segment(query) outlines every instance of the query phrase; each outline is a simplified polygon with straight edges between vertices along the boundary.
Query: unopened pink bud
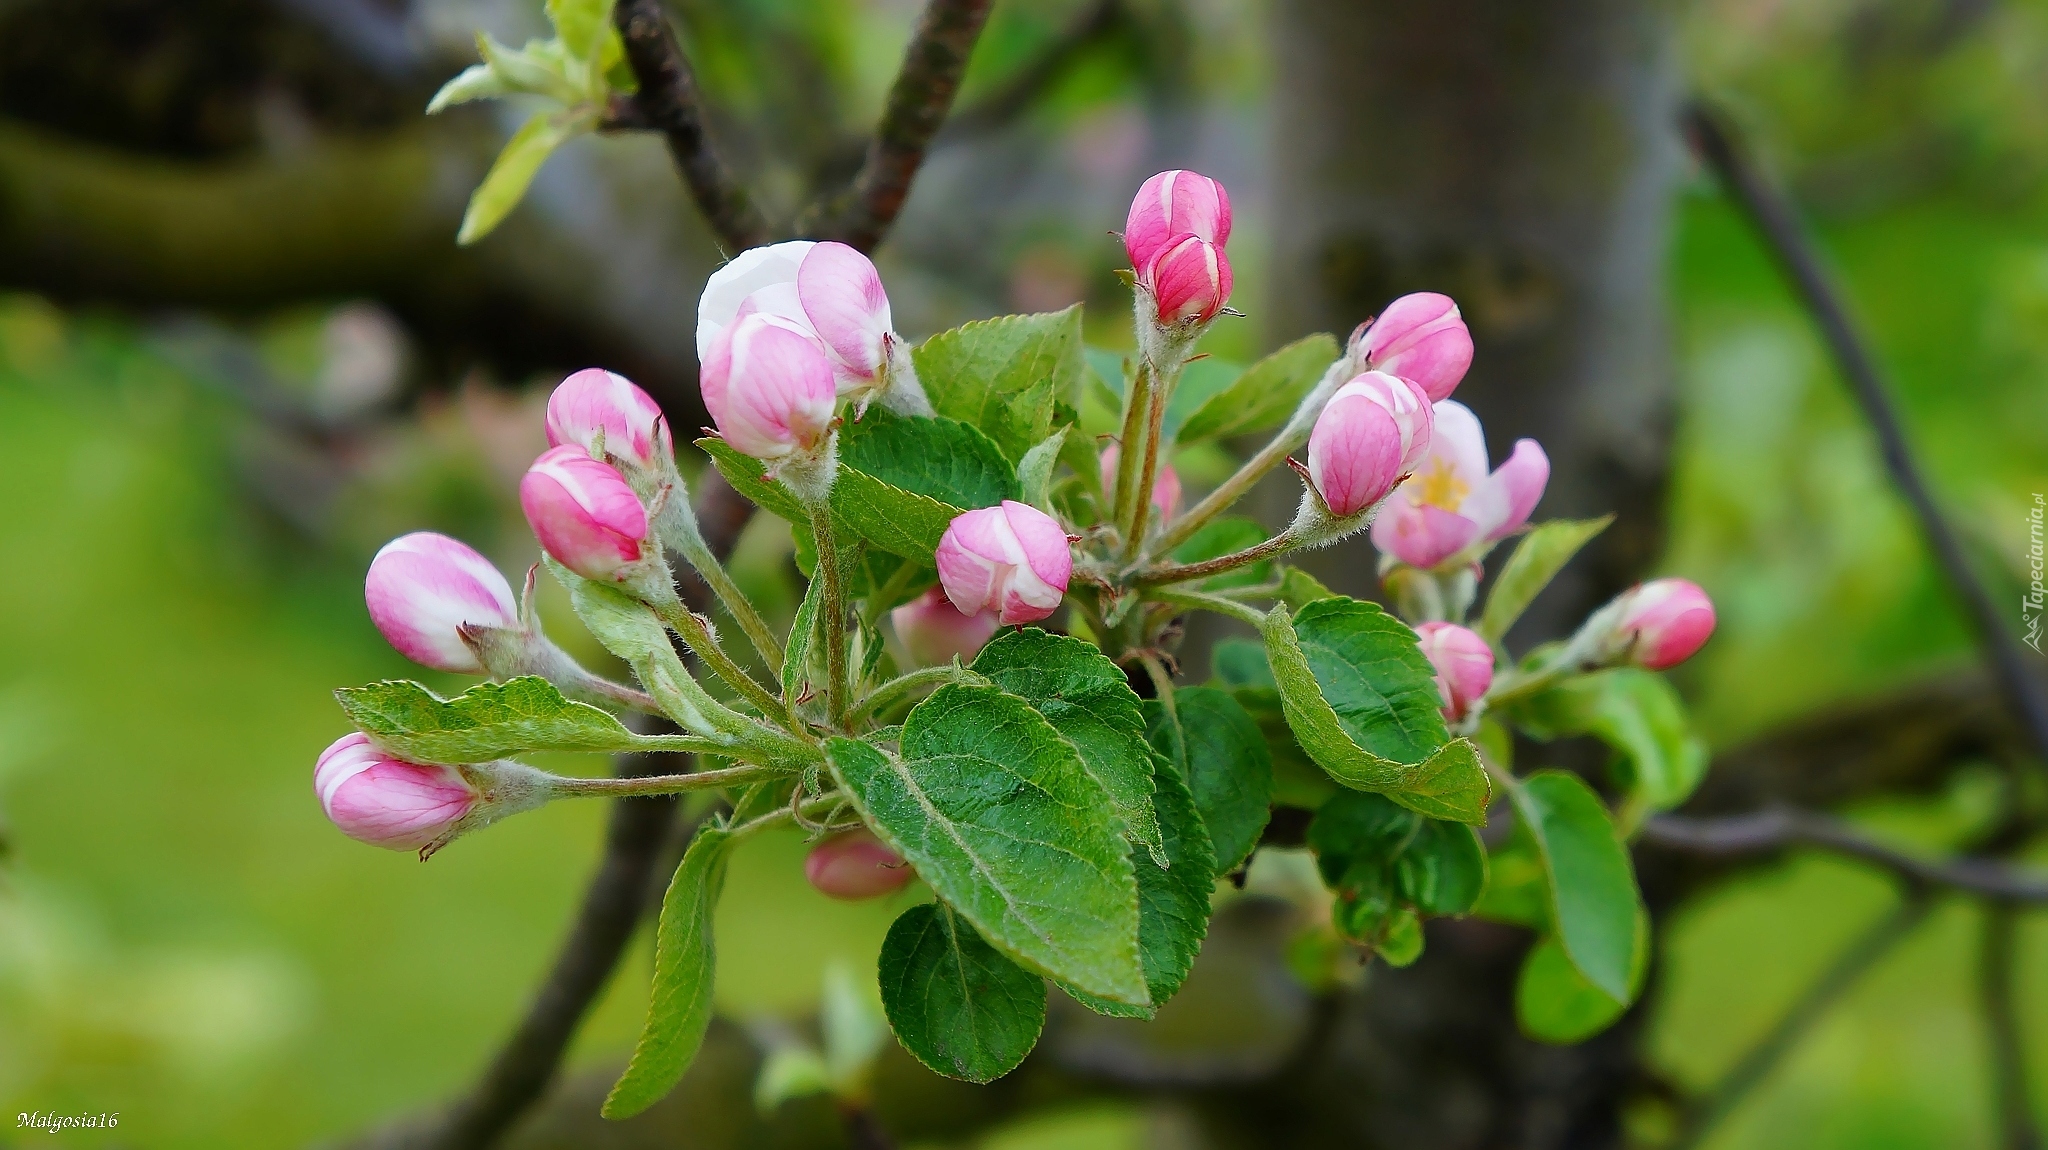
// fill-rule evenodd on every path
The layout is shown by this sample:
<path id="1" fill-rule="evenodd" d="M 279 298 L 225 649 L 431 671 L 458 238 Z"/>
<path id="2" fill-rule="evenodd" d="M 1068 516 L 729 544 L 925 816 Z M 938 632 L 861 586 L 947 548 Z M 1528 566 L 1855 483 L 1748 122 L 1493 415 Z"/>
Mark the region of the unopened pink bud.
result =
<path id="1" fill-rule="evenodd" d="M 956 657 L 968 663 L 992 637 L 1000 625 L 995 613 L 987 610 L 969 616 L 956 609 L 941 588 L 935 587 L 914 600 L 893 610 L 891 616 L 895 631 L 914 661 L 921 666 L 938 666 L 950 663 Z"/>
<path id="2" fill-rule="evenodd" d="M 748 313 L 719 333 L 702 365 L 701 386 L 706 407 L 724 440 L 738 451 L 769 461 L 812 449 L 826 433 L 833 416 L 837 389 L 832 364 L 815 338 L 788 321 L 765 313 Z"/>
<path id="3" fill-rule="evenodd" d="M 397 651 L 421 665 L 445 671 L 480 674 L 484 669 L 471 649 L 463 640 L 459 630 L 463 625 L 508 629 L 519 627 L 516 602 L 509 584 L 486 558 L 458 540 L 432 532 L 415 532 L 390 541 L 374 556 L 365 580 L 365 600 L 372 621 Z"/>
<path id="4" fill-rule="evenodd" d="M 1525 524 L 1545 489 L 1549 473 L 1547 457 L 1535 440 L 1518 440 L 1508 460 L 1490 473 L 1483 429 L 1471 411 L 1456 401 L 1446 400 L 1434 404 L 1433 433 L 1428 449 L 1372 528 L 1373 545 L 1412 567 L 1434 568 L 1459 558 L 1466 550 L 1504 537 Z"/>
<path id="5" fill-rule="evenodd" d="M 900 889 L 918 876 L 905 859 L 865 829 L 855 829 L 824 839 L 812 848 L 805 860 L 805 876 L 813 887 L 831 898 L 848 901 L 862 900 L 888 894 Z"/>
<path id="6" fill-rule="evenodd" d="M 803 260 L 817 244 L 812 241 L 789 241 L 747 249 L 710 274 L 699 304 L 696 343 L 700 364 L 707 360 L 718 335 L 738 320 L 743 307 L 752 302 L 753 310 L 775 314 L 809 328 L 795 285 Z"/>
<path id="7" fill-rule="evenodd" d="M 1179 509 L 1183 491 L 1178 475 L 1171 465 L 1162 462 L 1159 466 L 1151 493 L 1151 501 L 1162 519 L 1171 518 Z M 1106 496 L 1113 496 L 1120 459 L 1120 448 L 1113 443 L 1104 448 L 1100 456 L 1101 483 Z"/>
<path id="8" fill-rule="evenodd" d="M 1385 497 L 1402 478 L 1403 434 L 1393 413 L 1367 395 L 1355 393 L 1335 396 L 1319 416 L 1309 439 L 1308 471 L 1318 494 L 1332 515 L 1344 518 L 1360 513 Z"/>
<path id="9" fill-rule="evenodd" d="M 1228 194 L 1221 183 L 1192 171 L 1174 170 L 1156 174 L 1144 182 L 1132 203 L 1123 236 L 1133 269 L 1142 271 L 1160 251 L 1182 233 L 1191 234 L 1220 248 L 1227 243 L 1231 227 L 1231 209 Z"/>
<path id="10" fill-rule="evenodd" d="M 1162 324 L 1188 320 L 1207 322 L 1222 310 L 1230 295 L 1233 281 L 1231 265 L 1221 246 L 1186 232 L 1172 239 L 1139 269 L 1139 280 L 1155 301 L 1158 318 Z"/>
<path id="11" fill-rule="evenodd" d="M 1474 352 L 1469 332 L 1454 301 L 1444 294 L 1425 292 L 1403 296 L 1391 303 L 1365 333 L 1361 346 L 1368 367 L 1414 381 L 1433 402 L 1445 399 L 1453 392 L 1470 367 Z"/>
<path id="12" fill-rule="evenodd" d="M 1616 641 L 1628 644 L 1628 659 L 1648 669 L 1661 670 L 1685 661 L 1707 641 L 1716 626 L 1716 612 L 1710 599 L 1698 585 L 1684 579 L 1668 578 L 1641 584 L 1620 596 Z"/>
<path id="13" fill-rule="evenodd" d="M 649 526 L 646 511 L 622 475 L 608 464 L 594 459 L 580 446 L 568 444 L 545 451 L 530 468 L 520 484 L 520 501 L 528 522 L 547 553 L 570 570 L 592 580 L 611 580 L 622 568 L 639 560 Z"/>
<path id="14" fill-rule="evenodd" d="M 546 412 L 545 425 L 549 446 L 572 444 L 591 450 L 602 432 L 604 452 L 631 468 L 650 469 L 663 460 L 672 459 L 671 435 L 661 409 L 646 392 L 621 375 L 591 367 L 571 374 L 551 393 Z"/>
<path id="15" fill-rule="evenodd" d="M 1445 703 L 1443 710 L 1447 719 L 1456 720 L 1464 717 L 1474 703 L 1484 696 L 1491 684 L 1494 672 L 1494 654 L 1484 639 L 1467 628 L 1446 622 L 1426 622 L 1416 628 L 1421 648 L 1436 671 L 1436 684 Z"/>
<path id="16" fill-rule="evenodd" d="M 380 751 L 362 733 L 351 733 L 336 741 L 319 757 L 314 778 L 316 793 L 328 818 L 345 834 L 364 843 L 399 850 L 417 850 L 437 841 L 478 804 L 482 797 L 454 767 L 408 763 Z"/>
<path id="17" fill-rule="evenodd" d="M 1049 516 L 1027 504 L 1005 500 L 1000 506 L 965 512 L 952 520 L 936 549 L 935 562 L 947 597 L 961 613 L 971 615 L 990 610 L 1004 626 L 1032 622 L 1050 616 L 1060 605 L 1072 573 L 1072 555 L 1065 531 Z"/>
<path id="18" fill-rule="evenodd" d="M 868 257 L 846 244 L 828 241 L 815 244 L 803 258 L 794 284 L 807 321 L 832 359 L 841 389 L 873 381 L 886 364 L 892 321 L 890 304 L 878 272 Z"/>
<path id="19" fill-rule="evenodd" d="M 1334 394 L 1331 402 L 1350 396 L 1361 397 L 1386 411 L 1399 433 L 1401 473 L 1410 473 L 1423 461 L 1430 449 L 1434 433 L 1435 415 L 1430 403 L 1417 385 L 1386 373 L 1368 371 L 1355 376 Z"/>

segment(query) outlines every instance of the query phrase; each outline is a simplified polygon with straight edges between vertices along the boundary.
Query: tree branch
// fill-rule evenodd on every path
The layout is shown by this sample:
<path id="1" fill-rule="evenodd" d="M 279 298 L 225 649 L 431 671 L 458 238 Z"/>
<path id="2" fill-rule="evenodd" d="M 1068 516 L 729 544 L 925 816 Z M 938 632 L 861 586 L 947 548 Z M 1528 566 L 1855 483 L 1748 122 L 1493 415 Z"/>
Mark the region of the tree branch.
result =
<path id="1" fill-rule="evenodd" d="M 2009 904 L 1985 907 L 1979 966 L 1979 999 L 1989 1039 L 1993 1087 L 2003 1150 L 2042 1150 L 2041 1132 L 2033 1117 L 2028 1092 L 2025 1051 L 2015 990 L 2015 943 L 2017 908 Z"/>
<path id="2" fill-rule="evenodd" d="M 1885 465 L 1908 502 L 1937 561 L 1977 629 L 2002 694 L 2025 730 L 2037 755 L 2048 759 L 2048 698 L 2030 677 L 2019 642 L 2012 636 L 1991 597 L 1970 566 L 1957 535 L 1944 516 L 1915 463 L 1877 365 L 1784 197 L 1771 188 L 1746 154 L 1725 116 L 1697 100 L 1684 113 L 1684 126 L 1695 152 L 1712 168 L 1756 228 L 1812 314 L 1877 437 Z"/>
<path id="3" fill-rule="evenodd" d="M 620 960 L 651 897 L 677 805 L 673 797 L 619 799 L 612 809 L 603 858 L 553 966 L 521 1023 L 491 1063 L 475 1089 L 453 1107 L 442 1125 L 418 1144 L 436 1150 L 481 1150 L 492 1145 L 549 1089 L 571 1036 Z M 748 518 L 745 500 L 708 467 L 696 500 L 700 524 L 713 554 L 728 557 Z M 665 755 L 630 754 L 618 756 L 616 772 L 623 777 L 662 773 Z M 693 609 L 709 610 L 710 594 L 700 581 L 685 582 L 679 590 Z"/>
<path id="4" fill-rule="evenodd" d="M 1989 859 L 1973 858 L 1944 861 L 1922 859 L 1879 842 L 1843 820 L 1807 812 L 1777 809 L 1721 818 L 1692 818 L 1658 814 L 1642 825 L 1641 840 L 1664 848 L 1718 855 L 1744 855 L 1769 853 L 1797 846 L 1816 847 L 1868 862 L 1916 885 L 1948 888 L 2003 903 L 2048 904 L 2048 875 Z"/>
<path id="5" fill-rule="evenodd" d="M 1123 24 L 1125 14 L 1123 0 L 1092 0 L 1048 42 L 1036 57 L 1016 70 L 998 88 L 952 116 L 944 126 L 943 136 L 946 140 L 998 130 L 1013 121 L 1065 75 L 1090 47 L 1106 38 Z"/>
<path id="6" fill-rule="evenodd" d="M 865 160 L 831 229 L 835 237 L 864 252 L 877 245 L 899 215 L 931 142 L 946 119 L 977 40 L 990 12 L 992 0 L 930 0 L 917 24 Z"/>
<path id="7" fill-rule="evenodd" d="M 659 0 L 618 0 L 613 11 L 614 22 L 622 38 L 626 58 L 640 86 L 635 98 L 639 117 L 615 117 L 618 127 L 648 126 L 662 132 L 676 165 L 704 217 L 731 254 L 766 242 L 770 230 L 743 188 L 717 154 L 708 136 L 694 73 L 677 40 Z"/>

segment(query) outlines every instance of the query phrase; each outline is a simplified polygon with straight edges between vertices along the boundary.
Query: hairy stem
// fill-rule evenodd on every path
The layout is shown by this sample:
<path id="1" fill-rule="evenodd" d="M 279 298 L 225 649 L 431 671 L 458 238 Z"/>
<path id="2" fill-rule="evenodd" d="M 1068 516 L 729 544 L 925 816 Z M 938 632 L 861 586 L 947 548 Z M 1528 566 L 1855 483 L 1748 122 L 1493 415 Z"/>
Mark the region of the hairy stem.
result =
<path id="1" fill-rule="evenodd" d="M 712 635 L 707 622 L 670 593 L 652 604 L 667 626 L 681 637 L 694 654 L 760 711 L 762 715 L 782 720 L 786 715 L 779 700 L 728 656 Z M 802 735 L 801 728 L 792 723 L 791 729 Z"/>
<path id="2" fill-rule="evenodd" d="M 556 776 L 550 784 L 559 794 L 582 797 L 616 797 L 671 794 L 741 785 L 753 782 L 777 773 L 773 769 L 750 765 L 710 771 L 651 776 L 596 778 Z"/>
<path id="3" fill-rule="evenodd" d="M 922 691 L 936 688 L 950 682 L 986 684 L 985 677 L 955 663 L 914 670 L 877 686 L 850 710 L 849 720 L 860 721 L 885 713 L 896 704 Z"/>
<path id="4" fill-rule="evenodd" d="M 1265 616 L 1254 608 L 1220 596 L 1185 590 L 1169 589 L 1153 589 L 1146 594 L 1148 599 L 1173 606 L 1212 611 L 1247 623 L 1255 627 L 1260 626 Z"/>
<path id="5" fill-rule="evenodd" d="M 1139 573 L 1135 581 L 1139 586 L 1151 586 L 1175 583 L 1198 579 L 1243 567 L 1285 552 L 1298 545 L 1299 539 L 1291 528 L 1245 550 L 1194 563 L 1153 567 Z"/>
<path id="6" fill-rule="evenodd" d="M 1129 504 L 1136 487 L 1139 458 L 1134 448 L 1142 437 L 1153 384 L 1153 377 L 1149 365 L 1141 360 L 1126 390 L 1125 404 L 1118 448 L 1118 463 L 1114 488 L 1111 496 L 1111 521 L 1120 528 L 1130 520 Z M 1124 541 L 1127 548 L 1130 542 L 1127 536 Z"/>

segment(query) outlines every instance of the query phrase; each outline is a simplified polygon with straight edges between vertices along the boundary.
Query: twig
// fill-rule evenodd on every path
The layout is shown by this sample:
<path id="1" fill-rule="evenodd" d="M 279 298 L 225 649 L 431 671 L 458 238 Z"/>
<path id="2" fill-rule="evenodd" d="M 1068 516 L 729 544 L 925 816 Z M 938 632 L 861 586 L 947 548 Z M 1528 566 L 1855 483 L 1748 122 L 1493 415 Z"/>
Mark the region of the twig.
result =
<path id="1" fill-rule="evenodd" d="M 1817 847 L 1869 862 L 1915 884 L 1949 888 L 2005 903 L 2048 904 L 2048 875 L 1993 860 L 1977 858 L 1942 861 L 1921 859 L 1876 841 L 1842 820 L 1812 813 L 1781 809 L 1720 818 L 1692 818 L 1658 814 L 1642 825 L 1641 840 L 1667 848 L 1722 855 L 1742 855 L 1770 852 L 1794 846 Z"/>
<path id="2" fill-rule="evenodd" d="M 443 1125 L 421 1143 L 437 1150 L 482 1150 L 494 1144 L 538 1099 L 553 1079 L 570 1038 L 616 966 L 656 886 L 653 882 L 678 805 L 673 797 L 620 799 L 612 808 L 603 858 L 547 978 L 537 992 L 523 1020 L 492 1061 L 475 1090 L 454 1105 Z M 714 473 L 699 487 L 697 502 L 700 523 L 714 555 L 728 556 L 749 516 L 750 504 Z M 615 773 L 623 777 L 659 774 L 663 756 L 630 754 L 619 756 Z M 691 580 L 680 591 L 691 604 L 709 609 L 708 589 Z"/>
<path id="3" fill-rule="evenodd" d="M 1935 901 L 1922 890 L 1914 892 L 1847 947 L 1764 1036 L 1691 1109 L 1667 1150 L 1688 1150 L 1697 1145 L 1767 1077 L 1813 1025 L 1868 971 L 1923 920 Z"/>
<path id="4" fill-rule="evenodd" d="M 2025 1053 L 2015 992 L 2015 935 L 2017 908 L 2009 904 L 1986 906 L 1979 963 L 1979 999 L 1989 1039 L 1994 1096 L 2001 1136 L 2000 1145 L 2006 1150 L 2042 1150 L 2042 1136 L 2030 1108 Z"/>
<path id="5" fill-rule="evenodd" d="M 1122 0 L 1092 0 L 1042 48 L 1038 56 L 1015 71 L 1000 87 L 951 117 L 944 127 L 943 139 L 988 133 L 1009 124 L 1069 71 L 1087 49 L 1116 30 L 1123 22 L 1125 14 Z"/>
<path id="6" fill-rule="evenodd" d="M 717 154 L 708 135 L 694 73 L 675 36 L 659 0 L 618 0 L 613 11 L 614 22 L 623 40 L 625 56 L 640 86 L 635 98 L 639 117 L 614 117 L 614 126 L 627 127 L 644 124 L 662 132 L 676 165 L 701 212 L 729 254 L 761 244 L 768 237 L 768 227 L 739 182 Z"/>
<path id="7" fill-rule="evenodd" d="M 863 164 L 852 184 L 847 202 L 833 229 L 835 237 L 864 252 L 875 246 L 898 217 L 930 143 L 947 116 L 974 47 L 990 11 L 992 0 L 930 0 L 920 17 Z"/>
<path id="8" fill-rule="evenodd" d="M 1695 151 L 1717 174 L 1764 239 L 1812 313 L 1878 439 L 1886 468 L 1912 509 L 1938 563 L 1977 628 L 1999 686 L 2040 756 L 2048 757 L 2048 698 L 2032 682 L 2020 645 L 2007 628 L 1991 596 L 1972 570 L 1954 531 L 1939 508 L 1912 458 L 1902 426 L 1877 366 L 1786 200 L 1768 185 L 1737 140 L 1734 129 L 1719 112 L 1696 100 L 1684 112 L 1685 128 Z"/>

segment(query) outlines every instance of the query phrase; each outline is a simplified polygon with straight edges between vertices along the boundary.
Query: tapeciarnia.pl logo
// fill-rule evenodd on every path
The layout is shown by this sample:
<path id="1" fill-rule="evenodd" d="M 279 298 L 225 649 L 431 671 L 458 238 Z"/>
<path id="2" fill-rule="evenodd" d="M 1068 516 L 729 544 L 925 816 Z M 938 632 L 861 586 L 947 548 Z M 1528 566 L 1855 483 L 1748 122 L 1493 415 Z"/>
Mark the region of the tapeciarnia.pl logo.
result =
<path id="1" fill-rule="evenodd" d="M 2023 641 L 2038 653 L 2042 653 L 2042 632 L 2044 604 L 2048 604 L 2048 588 L 2044 588 L 2044 513 L 2048 513 L 2048 505 L 2044 505 L 2044 493 L 2033 493 L 2033 505 L 2028 514 L 2029 547 L 2027 553 L 2030 582 L 2022 603 Z"/>

